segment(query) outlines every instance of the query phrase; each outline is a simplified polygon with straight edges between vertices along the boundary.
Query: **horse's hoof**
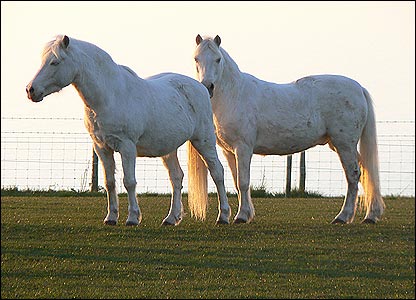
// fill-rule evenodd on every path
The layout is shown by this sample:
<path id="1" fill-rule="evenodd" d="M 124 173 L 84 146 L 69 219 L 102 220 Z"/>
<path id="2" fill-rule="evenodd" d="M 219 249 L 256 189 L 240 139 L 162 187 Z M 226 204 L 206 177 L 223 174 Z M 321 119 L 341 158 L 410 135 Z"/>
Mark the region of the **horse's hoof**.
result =
<path id="1" fill-rule="evenodd" d="M 139 223 L 131 221 L 128 221 L 124 224 L 127 226 L 138 226 L 139 224 Z"/>
<path id="2" fill-rule="evenodd" d="M 224 220 L 217 220 L 216 223 L 216 225 L 229 225 L 229 222 Z"/>
<path id="3" fill-rule="evenodd" d="M 338 218 L 334 219 L 331 223 L 332 224 L 346 224 L 346 222 Z"/>
<path id="4" fill-rule="evenodd" d="M 242 219 L 238 218 L 236 219 L 235 219 L 233 223 L 236 224 L 241 224 L 246 223 L 248 222 Z"/>
<path id="5" fill-rule="evenodd" d="M 105 219 L 104 224 L 107 225 L 115 226 L 117 222 L 113 220 L 106 220 Z"/>
<path id="6" fill-rule="evenodd" d="M 171 223 L 167 221 L 164 221 L 160 224 L 163 226 L 173 226 L 176 224 L 172 223 Z"/>
<path id="7" fill-rule="evenodd" d="M 371 219 L 365 219 L 360 223 L 365 224 L 376 224 L 376 221 L 375 221 Z"/>

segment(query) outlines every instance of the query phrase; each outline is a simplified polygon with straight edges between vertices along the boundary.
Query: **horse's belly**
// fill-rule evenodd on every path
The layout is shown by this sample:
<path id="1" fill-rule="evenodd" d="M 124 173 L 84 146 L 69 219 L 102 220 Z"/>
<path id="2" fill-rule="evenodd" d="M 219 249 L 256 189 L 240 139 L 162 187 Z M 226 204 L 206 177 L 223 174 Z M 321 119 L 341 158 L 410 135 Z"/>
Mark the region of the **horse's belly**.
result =
<path id="1" fill-rule="evenodd" d="M 172 152 L 181 146 L 186 140 L 187 139 L 183 139 L 174 143 L 164 143 L 166 144 L 162 145 L 159 143 L 155 143 L 151 145 L 148 145 L 141 143 L 136 144 L 136 149 L 138 158 L 139 157 L 160 157 L 168 154 Z"/>
<path id="2" fill-rule="evenodd" d="M 258 136 L 253 152 L 260 155 L 286 155 L 295 153 L 303 151 L 317 145 L 322 145 L 327 143 L 328 139 L 324 131 L 308 131 L 304 130 L 306 131 L 298 132 L 294 131 L 283 134 L 276 134 L 262 135 Z"/>
<path id="3" fill-rule="evenodd" d="M 146 157 L 158 157 L 166 155 L 170 153 L 175 150 L 187 141 L 191 136 L 192 132 L 189 126 L 187 131 L 185 128 L 173 128 L 167 129 L 160 131 L 156 130 L 147 132 L 141 136 L 137 142 L 136 141 L 137 156 Z"/>

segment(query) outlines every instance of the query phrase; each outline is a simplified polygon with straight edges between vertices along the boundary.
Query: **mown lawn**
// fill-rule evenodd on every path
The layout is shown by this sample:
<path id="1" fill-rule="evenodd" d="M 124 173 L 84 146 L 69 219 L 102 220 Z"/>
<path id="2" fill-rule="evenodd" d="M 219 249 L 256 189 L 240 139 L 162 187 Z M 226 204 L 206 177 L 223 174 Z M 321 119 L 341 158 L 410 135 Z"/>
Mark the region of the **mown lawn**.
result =
<path id="1" fill-rule="evenodd" d="M 375 225 L 360 223 L 364 213 L 358 213 L 354 222 L 348 225 L 331 225 L 330 222 L 342 207 L 342 199 L 315 198 L 311 199 L 255 198 L 256 218 L 251 224 L 214 225 L 217 212 L 216 198 L 212 198 L 207 218 L 204 222 L 194 220 L 188 212 L 181 224 L 175 227 L 160 227 L 161 222 L 169 210 L 169 196 L 140 197 L 139 204 L 143 214 L 142 224 L 137 227 L 124 227 L 127 214 L 127 197 L 120 197 L 120 223 L 114 227 L 102 225 L 106 212 L 106 200 L 105 196 L 89 197 L 1 197 L 1 298 L 250 298 L 415 298 L 415 198 L 390 198 L 385 200 L 387 207 L 382 220 Z M 237 208 L 237 198 L 229 197 L 234 216 Z M 187 213 L 187 202 L 184 198 L 184 206 Z"/>

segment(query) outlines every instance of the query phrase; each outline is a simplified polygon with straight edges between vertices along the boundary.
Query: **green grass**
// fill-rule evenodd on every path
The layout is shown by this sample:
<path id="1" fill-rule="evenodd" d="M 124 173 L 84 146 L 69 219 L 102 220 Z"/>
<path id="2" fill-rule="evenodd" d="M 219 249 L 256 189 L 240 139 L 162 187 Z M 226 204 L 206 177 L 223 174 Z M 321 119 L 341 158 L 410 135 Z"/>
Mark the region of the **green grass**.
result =
<path id="1" fill-rule="evenodd" d="M 375 225 L 359 223 L 364 213 L 357 212 L 355 221 L 348 225 L 333 225 L 329 224 L 341 208 L 343 199 L 314 198 L 253 198 L 257 217 L 251 224 L 214 225 L 217 213 L 216 198 L 212 196 L 206 222 L 197 221 L 187 214 L 181 224 L 175 227 L 159 226 L 169 209 L 169 196 L 141 196 L 139 202 L 144 217 L 139 227 L 127 227 L 123 225 L 127 216 L 127 200 L 125 196 L 120 197 L 120 224 L 113 227 L 101 224 L 106 212 L 106 199 L 103 195 L 92 197 L 31 197 L 1 196 L 1 298 L 247 298 L 415 298 L 415 198 L 386 198 L 387 208 L 382 220 Z M 234 216 L 237 208 L 237 198 L 229 197 Z M 184 204 L 187 213 L 187 204 L 185 197 Z"/>

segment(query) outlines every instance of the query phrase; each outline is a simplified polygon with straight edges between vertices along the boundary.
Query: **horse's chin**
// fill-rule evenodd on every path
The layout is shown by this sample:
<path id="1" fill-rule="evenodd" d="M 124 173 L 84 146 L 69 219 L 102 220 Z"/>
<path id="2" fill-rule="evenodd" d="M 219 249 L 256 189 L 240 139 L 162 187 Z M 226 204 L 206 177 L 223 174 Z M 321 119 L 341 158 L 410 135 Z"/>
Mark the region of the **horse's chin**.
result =
<path id="1" fill-rule="evenodd" d="M 35 96 L 31 95 L 33 96 L 28 96 L 29 99 L 33 102 L 38 103 L 36 102 L 40 102 L 44 99 L 44 95 L 40 94 L 42 95 Z"/>
<path id="2" fill-rule="evenodd" d="M 37 103 L 42 101 L 43 100 L 43 96 L 42 98 L 36 99 L 31 99 L 32 102 Z"/>

